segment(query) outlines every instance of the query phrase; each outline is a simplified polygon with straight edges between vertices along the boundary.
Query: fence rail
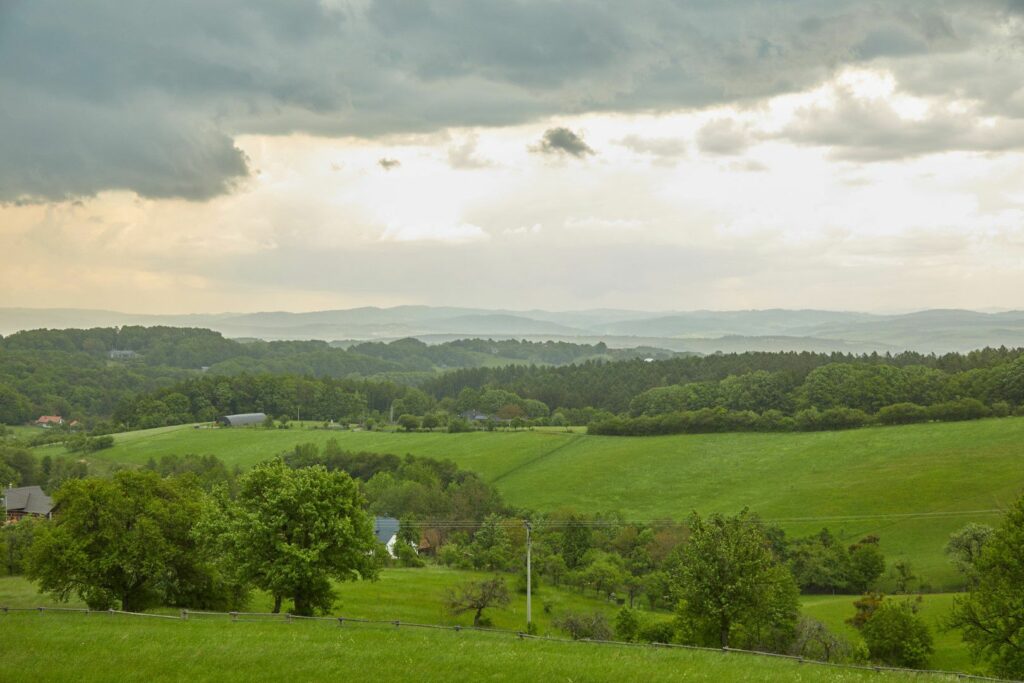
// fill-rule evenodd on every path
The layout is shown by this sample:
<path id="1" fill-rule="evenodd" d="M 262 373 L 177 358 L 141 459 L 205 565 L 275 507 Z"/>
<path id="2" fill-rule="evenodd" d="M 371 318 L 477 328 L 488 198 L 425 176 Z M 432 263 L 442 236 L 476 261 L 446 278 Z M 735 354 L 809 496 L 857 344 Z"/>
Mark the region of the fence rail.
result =
<path id="1" fill-rule="evenodd" d="M 372 619 L 342 616 L 303 616 L 284 613 L 252 612 L 220 612 L 182 609 L 178 615 L 112 610 L 92 610 L 84 608 L 46 607 L 12 607 L 0 606 L 0 614 L 6 615 L 13 612 L 64 613 L 152 618 L 176 621 L 187 621 L 194 618 L 209 620 L 224 618 L 227 623 L 293 623 L 303 621 L 335 623 L 342 627 L 346 625 L 389 627 L 394 629 L 409 628 L 442 630 L 455 632 L 468 631 L 512 636 L 520 640 L 528 640 L 634 648 L 687 650 L 785 659 L 801 664 L 865 671 L 940 676 L 967 681 L 988 681 L 998 683 L 1014 683 L 1011 680 L 953 671 L 912 669 L 897 667 L 829 662 L 791 655 L 726 647 L 716 648 L 674 643 L 637 643 L 611 640 L 583 639 L 576 640 L 562 637 L 531 634 L 515 630 L 455 625 L 425 624 L 398 620 Z"/>

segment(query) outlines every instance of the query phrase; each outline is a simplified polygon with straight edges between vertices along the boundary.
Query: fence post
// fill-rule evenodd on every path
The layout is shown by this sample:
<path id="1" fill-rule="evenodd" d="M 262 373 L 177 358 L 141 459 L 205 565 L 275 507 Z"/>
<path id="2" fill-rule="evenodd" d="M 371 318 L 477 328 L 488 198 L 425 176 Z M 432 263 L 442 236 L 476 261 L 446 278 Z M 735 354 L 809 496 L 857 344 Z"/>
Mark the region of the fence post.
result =
<path id="1" fill-rule="evenodd" d="M 232 622 L 236 622 L 238 617 L 238 612 L 236 611 L 231 611 L 233 612 L 230 612 Z"/>
<path id="2" fill-rule="evenodd" d="M 182 620 L 187 620 L 188 618 L 188 610 L 186 609 L 182 609 L 180 615 Z"/>
<path id="3" fill-rule="evenodd" d="M 343 626 L 344 624 L 344 617 L 338 617 L 338 622 L 339 626 Z"/>
<path id="4" fill-rule="evenodd" d="M 293 622 L 292 621 L 293 615 L 289 612 L 290 613 L 286 613 L 286 621 L 289 623 Z"/>
<path id="5" fill-rule="evenodd" d="M 115 612 L 113 608 L 109 608 L 108 610 L 108 614 L 111 616 L 114 616 Z"/>
<path id="6" fill-rule="evenodd" d="M 400 627 L 401 623 L 400 620 L 395 620 L 393 623 L 393 624 L 396 628 Z"/>

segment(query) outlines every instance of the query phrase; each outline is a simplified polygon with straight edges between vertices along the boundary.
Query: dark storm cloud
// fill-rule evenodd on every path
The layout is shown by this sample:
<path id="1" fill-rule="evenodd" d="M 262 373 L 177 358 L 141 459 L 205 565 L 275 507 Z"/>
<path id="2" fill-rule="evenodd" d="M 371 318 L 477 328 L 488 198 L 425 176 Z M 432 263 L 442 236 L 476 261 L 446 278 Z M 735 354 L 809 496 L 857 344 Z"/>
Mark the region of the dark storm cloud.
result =
<path id="1" fill-rule="evenodd" d="M 595 154 L 594 150 L 576 133 L 564 127 L 557 127 L 546 130 L 538 143 L 530 148 L 533 152 L 544 154 L 567 154 L 577 158 L 581 158 Z"/>
<path id="2" fill-rule="evenodd" d="M 660 0 L 626 3 L 596 0 L 523 0 L 390 0 L 198 1 L 35 0 L 0 4 L 0 201 L 24 198 L 46 200 L 124 187 L 146 196 L 202 199 L 227 191 L 247 174 L 246 162 L 232 140 L 244 133 L 377 136 L 393 133 L 427 132 L 453 126 L 511 125 L 542 117 L 600 111 L 656 111 L 748 101 L 814 86 L 844 64 L 873 61 L 905 69 L 910 86 L 924 93 L 954 83 L 996 109 L 1024 117 L 1024 97 L 1014 80 L 1018 56 L 1001 57 L 1004 68 L 993 68 L 994 57 L 979 50 L 1007 39 L 1012 6 L 1003 0 L 918 0 L 882 4 L 834 0 L 679 2 Z"/>

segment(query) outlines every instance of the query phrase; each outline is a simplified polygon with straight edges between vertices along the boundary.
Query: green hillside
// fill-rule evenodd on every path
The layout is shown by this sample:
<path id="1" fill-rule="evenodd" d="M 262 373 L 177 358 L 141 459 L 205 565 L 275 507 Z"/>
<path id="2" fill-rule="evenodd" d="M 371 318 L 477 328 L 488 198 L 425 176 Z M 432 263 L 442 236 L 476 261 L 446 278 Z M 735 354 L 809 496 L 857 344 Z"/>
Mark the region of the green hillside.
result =
<path id="1" fill-rule="evenodd" d="M 1024 418 L 1009 418 L 968 422 L 872 428 L 839 432 L 776 434 L 745 433 L 634 438 L 593 436 L 555 431 L 474 433 L 462 434 L 426 433 L 331 432 L 311 429 L 261 430 L 170 428 L 118 435 L 116 447 L 98 455 L 104 462 L 140 464 L 166 453 L 212 453 L 231 463 L 247 466 L 304 442 L 336 438 L 343 448 L 447 458 L 495 483 L 510 504 L 548 511 L 569 506 L 588 511 L 620 510 L 632 519 L 683 518 L 690 510 L 734 512 L 746 506 L 797 534 L 813 533 L 825 525 L 849 542 L 868 534 L 878 534 L 889 560 L 909 559 L 918 575 L 936 591 L 956 584 L 958 578 L 942 553 L 948 534 L 970 521 L 995 523 L 998 513 L 972 511 L 1001 509 L 1024 490 Z M 52 447 L 39 452 L 59 453 Z"/>

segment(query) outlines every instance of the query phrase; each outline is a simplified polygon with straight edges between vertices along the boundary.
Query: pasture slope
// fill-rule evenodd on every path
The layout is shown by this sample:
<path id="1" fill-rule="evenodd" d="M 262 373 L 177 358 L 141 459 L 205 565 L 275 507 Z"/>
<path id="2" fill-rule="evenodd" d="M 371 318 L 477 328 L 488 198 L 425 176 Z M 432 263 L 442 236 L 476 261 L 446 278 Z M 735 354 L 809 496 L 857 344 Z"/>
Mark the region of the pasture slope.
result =
<path id="1" fill-rule="evenodd" d="M 959 578 L 942 552 L 949 534 L 970 521 L 996 524 L 1003 508 L 1024 490 L 1024 417 L 967 422 L 869 428 L 838 432 L 771 434 L 750 433 L 640 437 L 603 437 L 559 431 L 477 432 L 462 434 L 328 431 L 316 429 L 273 430 L 168 428 L 117 435 L 115 447 L 90 457 L 100 466 L 116 463 L 138 465 L 165 454 L 212 453 L 229 463 L 249 466 L 302 443 L 337 439 L 342 448 L 450 459 L 495 484 L 509 503 L 536 510 L 571 508 L 588 511 L 622 511 L 630 520 L 683 519 L 690 511 L 734 513 L 746 506 L 794 534 L 811 534 L 826 526 L 844 541 L 852 542 L 867 534 L 878 534 L 890 563 L 905 558 L 933 591 L 959 586 Z M 40 454 L 61 452 L 59 448 L 40 448 Z"/>

